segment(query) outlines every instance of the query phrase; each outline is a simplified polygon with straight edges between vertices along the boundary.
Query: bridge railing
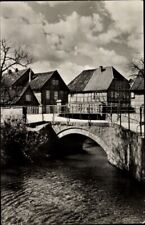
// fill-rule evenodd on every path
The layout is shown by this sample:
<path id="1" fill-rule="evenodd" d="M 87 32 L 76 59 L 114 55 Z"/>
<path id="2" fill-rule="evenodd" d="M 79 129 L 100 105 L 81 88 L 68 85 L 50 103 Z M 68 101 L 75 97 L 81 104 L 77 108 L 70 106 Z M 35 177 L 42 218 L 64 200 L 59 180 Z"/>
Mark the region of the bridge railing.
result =
<path id="1" fill-rule="evenodd" d="M 112 107 L 110 106 L 100 105 L 96 104 L 92 105 L 89 107 L 86 105 L 81 104 L 77 105 L 69 104 L 65 104 L 67 105 L 48 105 L 44 108 L 41 106 L 38 108 L 33 109 L 33 107 L 29 108 L 28 112 L 28 116 L 31 114 L 38 114 L 41 116 L 42 120 L 48 120 L 48 119 L 52 121 L 53 122 L 57 122 L 56 118 L 58 116 L 66 119 L 66 123 L 69 123 L 70 119 L 79 119 L 88 121 L 89 123 L 93 120 L 106 120 L 110 122 L 120 124 L 118 125 L 124 126 L 128 129 L 134 129 L 134 131 L 138 132 L 142 135 L 144 132 L 144 124 L 145 126 L 144 117 L 144 106 L 141 108 L 140 106 L 133 108 L 129 106 L 130 107 L 117 107 L 112 109 Z M 47 115 L 51 115 L 50 117 Z"/>

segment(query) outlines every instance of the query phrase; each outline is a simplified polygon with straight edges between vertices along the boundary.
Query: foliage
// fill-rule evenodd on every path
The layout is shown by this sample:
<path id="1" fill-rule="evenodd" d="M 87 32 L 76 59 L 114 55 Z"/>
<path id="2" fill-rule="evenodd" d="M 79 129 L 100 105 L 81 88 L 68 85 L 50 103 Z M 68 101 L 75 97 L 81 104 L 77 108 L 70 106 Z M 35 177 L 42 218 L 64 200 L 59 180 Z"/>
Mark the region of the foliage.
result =
<path id="1" fill-rule="evenodd" d="M 33 163 L 41 154 L 40 150 L 43 144 L 47 143 L 47 136 L 45 135 L 42 136 L 41 133 L 36 132 L 27 130 L 25 123 L 23 121 L 15 119 L 8 119 L 0 126 L 1 142 L 1 163 L 2 165 L 7 164 L 16 164 Z"/>

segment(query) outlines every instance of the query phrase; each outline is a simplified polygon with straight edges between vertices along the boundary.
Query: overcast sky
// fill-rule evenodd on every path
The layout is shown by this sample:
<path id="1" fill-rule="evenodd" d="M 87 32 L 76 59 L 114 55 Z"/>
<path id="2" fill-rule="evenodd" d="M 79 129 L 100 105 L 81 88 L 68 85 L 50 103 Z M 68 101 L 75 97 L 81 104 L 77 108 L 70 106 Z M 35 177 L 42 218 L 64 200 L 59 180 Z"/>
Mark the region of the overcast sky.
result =
<path id="1" fill-rule="evenodd" d="M 104 66 L 114 66 L 120 72 L 127 77 L 130 72 L 127 66 L 129 61 L 133 59 L 138 58 L 143 55 L 143 1 L 138 0 L 130 1 L 132 0 L 120 1 L 114 1 L 36 1 L 30 2 L 26 1 L 8 2 L 1 2 L 1 36 L 18 44 L 26 46 L 33 56 L 34 61 L 31 67 L 34 72 L 45 72 L 53 70 L 58 70 L 65 82 L 67 83 L 76 76 L 83 70 L 89 68 L 96 68 L 101 65 Z"/>

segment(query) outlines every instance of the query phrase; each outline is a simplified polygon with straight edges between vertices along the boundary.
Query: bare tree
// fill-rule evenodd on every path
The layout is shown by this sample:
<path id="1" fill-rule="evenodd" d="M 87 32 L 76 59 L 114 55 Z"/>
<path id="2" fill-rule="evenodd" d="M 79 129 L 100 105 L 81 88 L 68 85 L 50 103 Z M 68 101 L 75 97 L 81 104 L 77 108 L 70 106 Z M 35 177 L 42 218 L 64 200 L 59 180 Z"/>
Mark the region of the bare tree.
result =
<path id="1" fill-rule="evenodd" d="M 19 66 L 26 67 L 31 63 L 32 63 L 32 59 L 27 51 L 21 47 L 16 47 L 16 48 L 11 46 L 5 39 L 1 40 L 0 41 L 0 82 L 2 77 L 4 72 L 5 72 L 9 69 L 16 65 L 21 65 Z"/>
<path id="2" fill-rule="evenodd" d="M 131 70 L 131 75 L 130 76 L 135 78 L 137 76 L 143 76 L 144 78 L 144 58 L 140 58 L 140 59 L 133 62 L 129 63 L 129 67 Z"/>

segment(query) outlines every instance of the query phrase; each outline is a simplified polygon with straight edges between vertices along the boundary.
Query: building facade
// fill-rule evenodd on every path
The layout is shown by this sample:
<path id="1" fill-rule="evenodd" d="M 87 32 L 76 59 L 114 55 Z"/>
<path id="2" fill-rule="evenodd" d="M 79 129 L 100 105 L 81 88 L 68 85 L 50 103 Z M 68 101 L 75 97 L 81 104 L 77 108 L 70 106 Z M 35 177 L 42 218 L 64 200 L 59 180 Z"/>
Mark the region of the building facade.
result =
<path id="1" fill-rule="evenodd" d="M 57 71 L 50 71 L 52 72 L 39 73 L 35 74 L 35 78 L 32 80 L 30 84 L 38 101 L 39 101 L 40 106 L 39 107 L 39 113 L 53 113 L 56 108 L 57 110 L 57 108 L 53 106 L 62 106 L 67 104 L 68 102 L 68 96 L 69 90 L 67 86 L 63 80 L 60 75 Z"/>
<path id="2" fill-rule="evenodd" d="M 136 78 L 135 78 L 133 83 L 131 87 L 131 104 L 134 109 L 135 115 L 134 113 L 134 118 L 138 121 L 144 121 L 144 100 L 145 102 L 144 93 L 145 90 L 144 85 L 144 72 L 143 70 L 141 74 L 139 73 Z"/>
<path id="3" fill-rule="evenodd" d="M 119 73 L 115 68 L 111 67 L 102 67 L 102 66 L 96 69 L 82 71 L 74 80 L 72 80 L 68 86 L 70 90 L 69 99 L 70 111 L 72 112 L 91 113 L 101 113 L 105 106 L 105 111 L 113 112 L 120 111 L 124 112 L 123 111 L 127 110 L 128 107 L 130 107 L 130 86 L 128 80 Z"/>
<path id="4" fill-rule="evenodd" d="M 144 90 L 145 92 L 144 85 L 144 79 L 143 75 L 138 75 L 135 79 L 131 87 L 131 102 L 132 106 L 136 108 L 142 106 L 144 103 Z"/>
<path id="5" fill-rule="evenodd" d="M 29 84 L 30 80 L 30 75 L 31 75 L 35 74 L 30 70 L 32 69 L 20 70 L 20 71 L 16 69 L 14 72 L 10 71 L 7 73 L 3 75 L 1 83 L 1 89 L 0 94 L 1 94 L 0 98 L 0 102 L 2 114 L 2 118 L 9 117 L 17 117 L 21 118 L 23 117 L 26 121 L 27 112 L 28 108 L 33 106 L 34 107 L 38 108 L 39 103 L 32 90 Z"/>

